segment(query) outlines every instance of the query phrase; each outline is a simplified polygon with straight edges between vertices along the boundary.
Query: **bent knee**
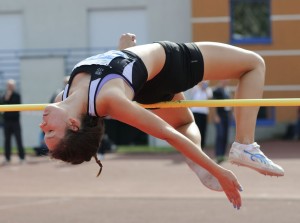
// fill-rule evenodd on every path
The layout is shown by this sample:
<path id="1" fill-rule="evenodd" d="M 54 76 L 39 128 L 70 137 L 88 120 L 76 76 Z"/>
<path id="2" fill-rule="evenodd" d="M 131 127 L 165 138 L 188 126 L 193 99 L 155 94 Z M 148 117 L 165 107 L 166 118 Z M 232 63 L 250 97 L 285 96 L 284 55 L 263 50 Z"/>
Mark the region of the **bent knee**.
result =
<path id="1" fill-rule="evenodd" d="M 265 62 L 263 58 L 263 57 L 258 54 L 254 52 L 251 52 L 252 56 L 252 60 L 251 58 L 252 64 L 252 70 L 256 70 L 257 71 L 263 75 L 265 74 L 266 68 Z"/>

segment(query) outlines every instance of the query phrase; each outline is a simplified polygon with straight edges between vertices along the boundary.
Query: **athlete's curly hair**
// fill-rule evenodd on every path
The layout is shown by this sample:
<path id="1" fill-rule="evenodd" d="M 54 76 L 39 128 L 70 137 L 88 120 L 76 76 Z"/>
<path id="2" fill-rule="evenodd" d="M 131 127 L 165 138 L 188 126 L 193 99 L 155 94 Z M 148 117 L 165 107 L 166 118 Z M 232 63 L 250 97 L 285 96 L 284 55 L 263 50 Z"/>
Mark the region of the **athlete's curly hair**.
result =
<path id="1" fill-rule="evenodd" d="M 101 162 L 97 157 L 97 152 L 104 134 L 104 122 L 102 118 L 89 116 L 84 114 L 81 118 L 81 127 L 76 131 L 72 130 L 68 128 L 65 133 L 65 136 L 51 152 L 50 150 L 50 155 L 52 158 L 59 159 L 63 161 L 68 162 L 72 164 L 80 164 L 86 161 L 90 161 L 93 156 L 100 167 L 99 172 L 97 176 L 99 176 L 102 170 L 102 166 Z"/>

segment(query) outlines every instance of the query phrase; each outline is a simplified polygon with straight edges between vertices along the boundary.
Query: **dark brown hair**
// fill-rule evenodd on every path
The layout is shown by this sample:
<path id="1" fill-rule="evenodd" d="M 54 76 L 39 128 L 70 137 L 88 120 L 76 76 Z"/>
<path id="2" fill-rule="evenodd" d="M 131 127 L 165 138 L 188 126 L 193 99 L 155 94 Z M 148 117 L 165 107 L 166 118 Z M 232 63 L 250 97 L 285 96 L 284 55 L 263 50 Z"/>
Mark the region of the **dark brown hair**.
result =
<path id="1" fill-rule="evenodd" d="M 64 138 L 60 141 L 56 147 L 50 152 L 51 157 L 57 159 L 74 164 L 80 164 L 86 161 L 90 161 L 93 156 L 100 167 L 100 170 L 97 176 L 99 176 L 102 170 L 102 165 L 100 161 L 97 157 L 97 152 L 101 142 L 104 132 L 104 123 L 102 118 L 95 117 L 84 115 L 81 119 L 81 125 L 78 131 L 74 131 L 68 128 L 66 130 Z"/>

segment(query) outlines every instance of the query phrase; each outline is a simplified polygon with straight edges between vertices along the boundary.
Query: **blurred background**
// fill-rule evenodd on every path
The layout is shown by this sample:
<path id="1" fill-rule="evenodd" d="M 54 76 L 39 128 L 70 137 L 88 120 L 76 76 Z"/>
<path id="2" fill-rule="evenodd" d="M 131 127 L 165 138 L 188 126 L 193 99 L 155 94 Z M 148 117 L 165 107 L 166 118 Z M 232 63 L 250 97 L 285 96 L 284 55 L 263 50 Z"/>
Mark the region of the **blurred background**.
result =
<path id="1" fill-rule="evenodd" d="M 84 0 L 53 0 L 49 1 L 37 0 L 0 0 L 0 92 L 5 91 L 5 81 L 10 78 L 17 80 L 17 87 L 22 97 L 22 103 L 28 104 L 37 103 L 48 103 L 56 90 L 63 87 L 63 77 L 69 74 L 73 66 L 80 60 L 97 53 L 116 48 L 121 34 L 128 32 L 135 33 L 137 37 L 137 43 L 142 44 L 160 40 L 169 40 L 177 42 L 204 41 L 214 41 L 232 44 L 255 51 L 264 57 L 267 65 L 267 71 L 264 98 L 280 98 L 299 97 L 300 87 L 300 69 L 299 65 L 300 55 L 300 1 L 296 0 L 180 0 Z M 297 107 L 261 107 L 257 124 L 257 140 L 287 137 L 288 127 L 294 124 L 298 118 Z M 130 127 L 114 121 L 107 130 L 110 137 L 117 145 L 137 144 L 150 145 L 165 145 L 161 141 L 148 136 Z M 41 112 L 32 111 L 21 113 L 23 140 L 26 148 L 34 147 L 39 144 L 40 132 L 38 125 L 41 119 Z M 208 131 L 207 145 L 212 145 L 214 141 L 214 129 L 210 121 Z M 235 87 L 235 82 L 229 82 L 229 88 L 233 94 Z M 230 137 L 234 135 L 232 127 Z M 216 84 L 211 82 L 212 87 Z"/>

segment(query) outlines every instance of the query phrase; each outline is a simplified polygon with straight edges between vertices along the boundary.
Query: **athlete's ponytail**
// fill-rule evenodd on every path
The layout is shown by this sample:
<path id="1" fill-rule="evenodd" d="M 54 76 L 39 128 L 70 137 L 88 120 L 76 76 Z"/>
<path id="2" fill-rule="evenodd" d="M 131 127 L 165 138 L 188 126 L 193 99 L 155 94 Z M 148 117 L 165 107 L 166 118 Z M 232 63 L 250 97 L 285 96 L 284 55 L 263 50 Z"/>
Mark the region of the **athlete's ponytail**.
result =
<path id="1" fill-rule="evenodd" d="M 81 120 L 81 126 L 78 131 L 74 131 L 70 129 L 66 130 L 65 136 L 58 144 L 50 153 L 51 157 L 73 164 L 80 164 L 86 161 L 90 161 L 92 157 L 95 157 L 100 146 L 101 141 L 104 134 L 104 122 L 102 118 L 87 116 L 89 115 L 84 115 Z M 97 161 L 102 170 L 102 164 Z"/>

